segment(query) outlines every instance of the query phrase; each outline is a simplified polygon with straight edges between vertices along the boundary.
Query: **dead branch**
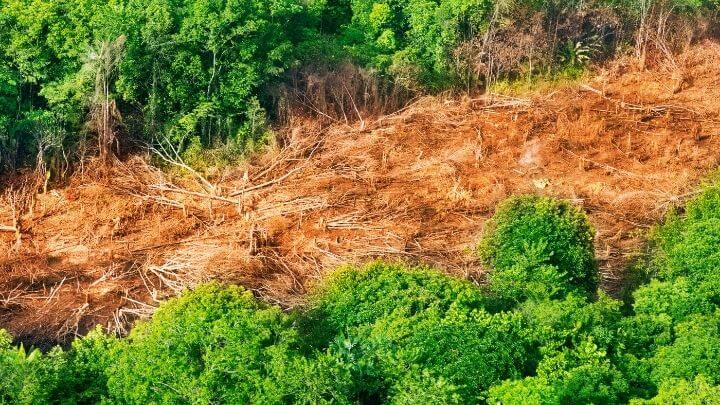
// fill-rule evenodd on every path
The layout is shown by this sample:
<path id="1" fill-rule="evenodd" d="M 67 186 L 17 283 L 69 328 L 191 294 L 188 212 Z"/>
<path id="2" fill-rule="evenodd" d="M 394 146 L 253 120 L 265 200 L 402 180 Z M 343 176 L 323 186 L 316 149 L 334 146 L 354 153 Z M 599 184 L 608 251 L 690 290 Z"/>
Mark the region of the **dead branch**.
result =
<path id="1" fill-rule="evenodd" d="M 186 163 L 184 161 L 180 154 L 179 150 L 168 141 L 158 143 L 156 147 L 151 146 L 149 150 L 163 161 L 173 166 L 177 167 L 186 171 L 198 180 L 207 192 L 214 195 L 217 191 L 215 186 L 202 175 Z"/>
<path id="2" fill-rule="evenodd" d="M 149 188 L 158 191 L 175 193 L 187 195 L 205 199 L 209 199 L 214 200 L 221 201 L 233 204 L 240 204 L 240 201 L 216 195 L 205 193 L 196 192 L 184 189 L 172 184 L 166 183 L 164 184 L 158 184 L 150 185 Z"/>
<path id="3" fill-rule="evenodd" d="M 11 232 L 16 233 L 18 232 L 18 228 L 15 226 L 10 226 L 0 225 L 0 232 Z"/>
<path id="4" fill-rule="evenodd" d="M 660 115 L 667 112 L 680 111 L 687 112 L 693 115 L 698 116 L 702 115 L 702 114 L 692 109 L 686 107 L 669 104 L 645 105 L 630 103 L 625 101 L 614 99 L 605 95 L 603 92 L 586 84 L 582 84 L 580 88 L 594 93 L 606 100 L 615 104 L 621 108 L 632 111 L 635 111 Z"/>
<path id="5" fill-rule="evenodd" d="M 13 249 L 19 249 L 22 242 L 22 234 L 20 220 L 21 216 L 29 209 L 32 207 L 32 188 L 24 187 L 19 189 L 10 188 L 5 194 L 5 198 L 8 202 L 10 206 L 12 222 L 12 225 L 4 225 L 0 226 L 0 232 L 13 232 L 15 235 L 15 243 Z"/>
<path id="6" fill-rule="evenodd" d="M 296 172 L 304 168 L 304 166 L 300 166 L 291 170 L 285 174 L 279 177 L 269 181 L 253 186 L 241 189 L 230 194 L 230 197 L 234 197 L 253 191 L 271 186 L 277 183 L 281 182 L 286 179 L 292 175 Z"/>
<path id="7" fill-rule="evenodd" d="M 614 172 L 630 177 L 642 179 L 646 178 L 637 174 L 608 165 L 600 162 L 595 161 L 579 155 L 566 148 L 561 148 L 566 152 L 584 162 L 590 163 L 599 167 L 601 167 L 609 171 Z"/>

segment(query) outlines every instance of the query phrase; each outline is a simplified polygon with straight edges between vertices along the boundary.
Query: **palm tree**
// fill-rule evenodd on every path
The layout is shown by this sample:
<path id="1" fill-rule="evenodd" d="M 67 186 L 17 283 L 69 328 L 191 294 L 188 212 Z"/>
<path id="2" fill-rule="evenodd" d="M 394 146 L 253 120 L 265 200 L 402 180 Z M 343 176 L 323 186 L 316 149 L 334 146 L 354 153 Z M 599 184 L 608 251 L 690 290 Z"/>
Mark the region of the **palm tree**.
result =
<path id="1" fill-rule="evenodd" d="M 100 42 L 89 51 L 84 67 L 90 74 L 94 74 L 93 92 L 90 98 L 90 128 L 97 133 L 100 156 L 104 160 L 113 155 L 113 146 L 119 147 L 115 131 L 115 125 L 120 117 L 115 104 L 115 100 L 111 98 L 111 88 L 117 69 L 122 57 L 126 37 L 122 35 L 113 40 L 105 40 Z"/>

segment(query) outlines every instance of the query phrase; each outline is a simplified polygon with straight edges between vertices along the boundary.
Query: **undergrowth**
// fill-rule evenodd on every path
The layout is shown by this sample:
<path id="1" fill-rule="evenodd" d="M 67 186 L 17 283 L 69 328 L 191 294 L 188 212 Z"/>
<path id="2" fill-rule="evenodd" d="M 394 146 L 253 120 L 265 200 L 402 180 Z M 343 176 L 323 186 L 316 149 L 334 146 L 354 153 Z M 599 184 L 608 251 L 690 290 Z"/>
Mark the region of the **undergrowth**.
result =
<path id="1" fill-rule="evenodd" d="M 561 87 L 574 85 L 588 77 L 592 72 L 591 68 L 584 66 L 565 66 L 565 67 L 547 72 L 533 74 L 523 77 L 513 77 L 503 78 L 493 82 L 488 88 L 488 92 L 511 95 L 519 95 L 531 93 L 542 92 L 555 89 Z"/>

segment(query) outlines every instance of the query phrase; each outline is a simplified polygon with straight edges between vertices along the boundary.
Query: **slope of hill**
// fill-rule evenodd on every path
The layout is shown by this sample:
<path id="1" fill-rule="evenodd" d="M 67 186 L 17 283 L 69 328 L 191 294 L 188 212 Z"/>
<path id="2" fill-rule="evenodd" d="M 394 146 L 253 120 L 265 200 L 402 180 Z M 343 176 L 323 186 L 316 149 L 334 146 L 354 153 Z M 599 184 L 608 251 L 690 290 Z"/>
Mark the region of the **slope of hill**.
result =
<path id="1" fill-rule="evenodd" d="M 0 226 L 17 222 L 20 234 L 0 231 L 0 325 L 23 341 L 44 345 L 84 333 L 96 323 L 123 331 L 129 320 L 149 314 L 160 300 L 192 285 L 212 279 L 241 283 L 263 298 L 289 308 L 301 303 L 307 287 L 336 265 L 380 257 L 428 264 L 483 283 L 483 269 L 472 250 L 496 204 L 511 194 L 538 193 L 569 199 L 585 208 L 597 230 L 596 240 L 605 290 L 617 292 L 627 265 L 642 247 L 644 230 L 659 220 L 669 206 L 683 200 L 720 161 L 720 45 L 706 41 L 677 58 L 675 70 L 660 66 L 646 71 L 620 62 L 587 82 L 518 97 L 491 95 L 475 99 L 424 98 L 395 114 L 350 125 L 339 123 L 326 125 L 311 119 L 298 120 L 281 134 L 283 146 L 259 155 L 245 165 L 212 177 L 209 185 L 198 177 L 170 175 L 148 165 L 141 156 L 105 168 L 90 162 L 63 188 L 33 196 L 22 192 L 22 179 L 13 179 L 0 208 Z"/>

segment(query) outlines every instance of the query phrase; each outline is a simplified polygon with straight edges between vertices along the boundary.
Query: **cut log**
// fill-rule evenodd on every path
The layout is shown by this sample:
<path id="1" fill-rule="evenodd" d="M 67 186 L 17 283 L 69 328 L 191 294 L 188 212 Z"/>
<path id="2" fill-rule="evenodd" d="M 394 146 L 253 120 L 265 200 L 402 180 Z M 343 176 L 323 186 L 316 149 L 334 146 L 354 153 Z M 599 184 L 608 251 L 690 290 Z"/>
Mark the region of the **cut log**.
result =
<path id="1" fill-rule="evenodd" d="M 0 225 L 0 232 L 10 232 L 17 233 L 18 231 L 17 227 Z"/>

